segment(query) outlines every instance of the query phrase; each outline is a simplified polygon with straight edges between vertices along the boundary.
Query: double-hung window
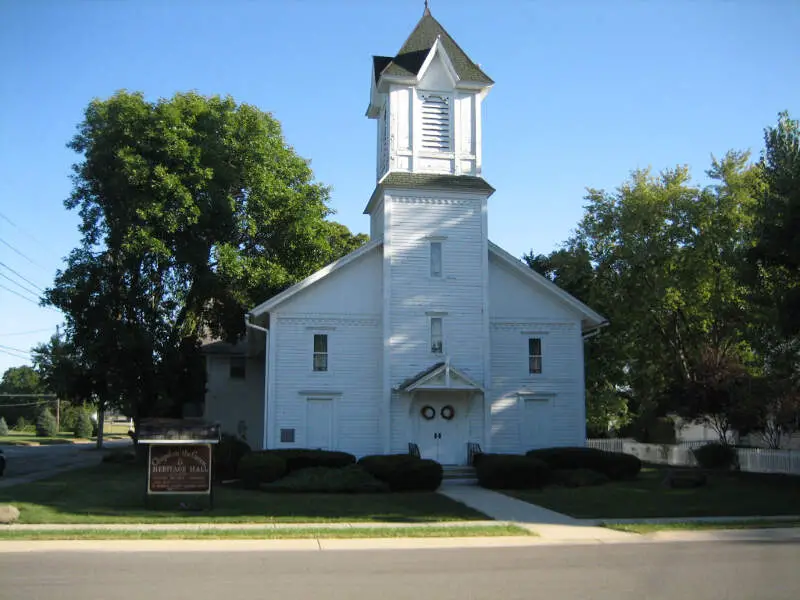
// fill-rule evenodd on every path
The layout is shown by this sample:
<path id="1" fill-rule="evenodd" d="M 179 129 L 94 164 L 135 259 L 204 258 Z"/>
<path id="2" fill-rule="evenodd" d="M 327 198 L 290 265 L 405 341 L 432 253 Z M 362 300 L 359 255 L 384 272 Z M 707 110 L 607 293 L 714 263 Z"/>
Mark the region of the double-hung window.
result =
<path id="1" fill-rule="evenodd" d="M 434 241 L 430 243 L 430 276 L 436 278 L 442 278 L 442 241 Z"/>
<path id="2" fill-rule="evenodd" d="M 435 354 L 443 354 L 443 321 L 442 317 L 430 317 L 430 344 L 431 352 Z"/>
<path id="3" fill-rule="evenodd" d="M 538 374 L 542 373 L 542 338 L 528 338 L 528 349 L 529 371 L 530 374 Z"/>
<path id="4" fill-rule="evenodd" d="M 314 334 L 313 341 L 313 371 L 320 372 L 328 371 L 328 334 Z"/>

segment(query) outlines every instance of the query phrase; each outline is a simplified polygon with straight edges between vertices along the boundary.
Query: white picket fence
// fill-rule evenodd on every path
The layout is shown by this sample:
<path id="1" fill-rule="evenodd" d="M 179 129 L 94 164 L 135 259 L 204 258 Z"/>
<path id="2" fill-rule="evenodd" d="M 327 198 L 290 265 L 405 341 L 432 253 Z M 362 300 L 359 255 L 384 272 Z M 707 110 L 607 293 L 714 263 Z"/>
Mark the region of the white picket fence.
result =
<path id="1" fill-rule="evenodd" d="M 586 439 L 586 446 L 613 452 L 621 452 L 638 456 L 642 461 L 658 464 L 667 464 L 677 466 L 696 466 L 696 461 L 692 453 L 692 449 L 709 443 L 704 441 L 694 442 L 685 442 L 673 445 L 647 444 L 638 443 L 632 439 Z M 789 450 L 775 450 L 751 448 L 736 448 L 741 471 L 765 473 L 779 473 L 800 475 L 800 452 Z"/>

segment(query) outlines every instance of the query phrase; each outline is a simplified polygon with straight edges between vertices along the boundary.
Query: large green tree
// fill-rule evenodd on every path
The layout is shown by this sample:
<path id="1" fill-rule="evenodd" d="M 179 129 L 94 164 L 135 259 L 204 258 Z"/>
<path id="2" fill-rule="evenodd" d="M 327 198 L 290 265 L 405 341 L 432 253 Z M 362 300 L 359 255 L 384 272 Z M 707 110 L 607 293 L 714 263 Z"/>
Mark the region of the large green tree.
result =
<path id="1" fill-rule="evenodd" d="M 690 418 L 702 418 L 720 410 L 729 412 L 745 403 L 741 396 L 710 394 L 709 371 L 715 363 L 718 374 L 751 373 L 753 357 L 748 340 L 748 291 L 739 278 L 740 262 L 750 240 L 753 208 L 761 182 L 759 169 L 748 163 L 748 154 L 732 152 L 713 162 L 708 174 L 713 184 L 702 188 L 692 184 L 687 168 L 679 167 L 654 176 L 649 170 L 637 171 L 613 193 L 590 189 L 586 197 L 586 212 L 575 234 L 561 250 L 547 257 L 527 255 L 529 265 L 551 277 L 557 283 L 610 318 L 611 326 L 587 342 L 588 365 L 587 390 L 589 425 L 601 429 L 603 420 L 621 423 L 634 415 L 645 425 L 671 411 Z M 731 422 L 714 423 L 727 430 Z"/>
<path id="2" fill-rule="evenodd" d="M 66 337 L 80 363 L 90 369 L 89 377 L 80 378 L 102 405 L 117 404 L 136 419 L 143 415 L 174 414 L 184 402 L 201 400 L 204 390 L 204 376 L 198 341 L 203 334 L 232 340 L 243 334 L 245 309 L 264 300 L 364 242 L 364 236 L 352 236 L 347 229 L 326 219 L 331 213 L 328 188 L 314 180 L 308 161 L 298 156 L 284 140 L 278 120 L 254 107 L 225 98 L 185 93 L 151 102 L 138 93 L 120 92 L 108 99 L 92 101 L 69 147 L 82 156 L 74 168 L 74 190 L 65 207 L 79 211 L 82 244 L 71 253 L 45 300 L 66 312 Z"/>

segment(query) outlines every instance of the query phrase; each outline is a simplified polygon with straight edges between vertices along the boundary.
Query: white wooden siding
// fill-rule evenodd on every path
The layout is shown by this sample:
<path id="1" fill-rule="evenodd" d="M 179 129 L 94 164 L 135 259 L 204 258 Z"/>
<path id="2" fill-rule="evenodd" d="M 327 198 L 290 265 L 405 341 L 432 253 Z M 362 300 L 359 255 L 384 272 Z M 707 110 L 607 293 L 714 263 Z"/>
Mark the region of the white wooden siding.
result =
<path id="1" fill-rule="evenodd" d="M 483 290 L 485 275 L 481 266 L 482 204 L 486 200 L 448 197 L 445 193 L 430 192 L 427 196 L 386 196 L 385 202 L 391 202 L 391 231 L 389 263 L 391 282 L 389 350 L 392 356 L 390 377 L 392 386 L 449 356 L 453 365 L 476 382 L 483 382 Z M 431 312 L 443 312 L 444 355 L 437 355 L 430 352 L 429 316 Z M 430 278 L 429 244 L 431 235 L 443 243 L 443 277 Z"/>
<path id="2" fill-rule="evenodd" d="M 367 314 L 376 315 L 381 313 L 382 301 L 381 291 L 382 249 L 377 246 L 374 250 L 345 266 L 293 296 L 280 306 L 280 314 L 300 313 L 307 314 Z"/>
<path id="3" fill-rule="evenodd" d="M 548 444 L 553 446 L 582 445 L 585 438 L 582 341 L 578 322 L 531 321 L 527 322 L 501 321 L 494 320 L 491 324 L 490 337 L 491 341 L 492 389 L 488 395 L 491 403 L 490 451 L 518 453 L 528 450 L 521 428 L 524 424 L 524 398 L 542 398 L 551 401 Z M 528 368 L 528 352 L 527 341 L 529 337 L 541 337 L 543 353 L 543 370 L 541 374 L 530 374 Z M 529 296 L 537 296 L 533 291 L 529 291 Z"/>
<path id="4" fill-rule="evenodd" d="M 265 364 L 263 355 L 246 360 L 245 379 L 230 379 L 229 374 L 230 356 L 210 354 L 206 356 L 207 388 L 203 417 L 210 422 L 220 422 L 223 433 L 238 434 L 240 420 L 244 423 L 246 430 L 246 440 L 254 448 L 261 448 L 263 439 L 264 417 L 264 372 Z"/>
<path id="5" fill-rule="evenodd" d="M 382 328 L 379 315 L 319 315 L 287 314 L 282 311 L 273 315 L 272 332 L 273 340 L 278 346 L 275 374 L 275 400 L 274 431 L 278 432 L 283 428 L 295 428 L 295 443 L 279 443 L 279 437 L 270 442 L 270 447 L 306 447 L 306 410 L 308 398 L 330 398 L 334 403 L 334 445 L 336 449 L 352 453 L 358 456 L 382 452 L 380 417 Z M 313 333 L 324 333 L 328 334 L 329 370 L 325 372 L 313 372 L 312 367 Z M 352 290 L 348 297 L 353 297 L 362 290 Z"/>
<path id="6" fill-rule="evenodd" d="M 370 239 L 373 240 L 383 239 L 384 235 L 384 208 L 383 201 L 379 201 L 370 214 Z"/>

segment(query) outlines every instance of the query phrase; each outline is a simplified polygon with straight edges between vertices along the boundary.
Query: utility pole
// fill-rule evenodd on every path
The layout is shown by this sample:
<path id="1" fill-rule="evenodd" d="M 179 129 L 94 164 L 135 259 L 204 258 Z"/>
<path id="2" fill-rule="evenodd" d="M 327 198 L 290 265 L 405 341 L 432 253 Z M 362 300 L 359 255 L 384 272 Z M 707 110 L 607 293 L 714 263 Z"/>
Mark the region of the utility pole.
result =
<path id="1" fill-rule="evenodd" d="M 56 408 L 56 414 L 57 430 L 56 428 L 57 433 L 60 433 L 60 401 L 57 394 L 55 398 Z M 56 324 L 56 336 L 57 344 L 60 345 L 60 326 Z"/>

